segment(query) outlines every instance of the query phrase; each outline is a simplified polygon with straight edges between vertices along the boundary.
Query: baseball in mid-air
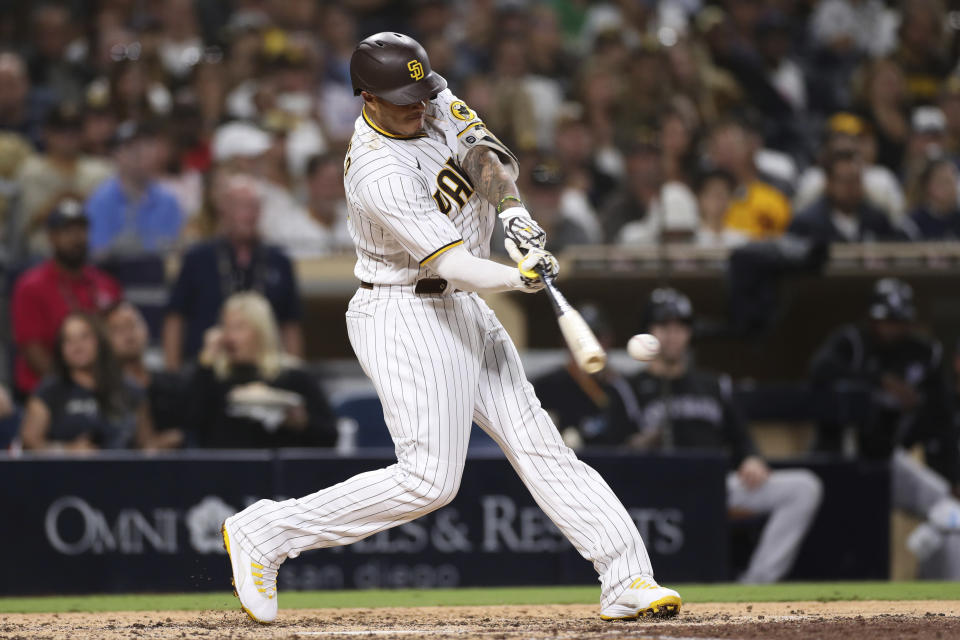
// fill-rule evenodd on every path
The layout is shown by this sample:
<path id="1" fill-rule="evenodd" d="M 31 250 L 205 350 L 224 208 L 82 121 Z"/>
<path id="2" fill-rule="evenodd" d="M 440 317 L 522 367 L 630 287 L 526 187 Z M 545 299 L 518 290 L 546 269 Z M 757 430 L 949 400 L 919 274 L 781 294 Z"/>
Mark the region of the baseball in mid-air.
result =
<path id="1" fill-rule="evenodd" d="M 644 362 L 649 361 L 655 358 L 659 352 L 660 348 L 659 340 L 654 336 L 650 334 L 638 334 L 631 337 L 627 344 L 627 352 L 633 359 Z"/>

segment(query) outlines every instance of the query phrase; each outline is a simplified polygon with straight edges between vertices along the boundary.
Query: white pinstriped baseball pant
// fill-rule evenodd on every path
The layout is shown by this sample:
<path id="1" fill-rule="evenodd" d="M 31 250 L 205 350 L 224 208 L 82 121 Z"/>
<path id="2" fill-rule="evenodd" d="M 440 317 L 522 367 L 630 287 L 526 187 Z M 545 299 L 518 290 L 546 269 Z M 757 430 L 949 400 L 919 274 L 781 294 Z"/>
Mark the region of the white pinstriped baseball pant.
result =
<path id="1" fill-rule="evenodd" d="M 496 441 L 536 501 L 582 555 L 593 563 L 602 584 L 602 606 L 607 606 L 639 575 L 652 575 L 652 567 L 639 532 L 619 500 L 598 473 L 580 460 L 567 448 L 524 375 L 518 353 L 496 316 L 477 294 L 459 292 L 448 295 L 414 295 L 411 287 L 378 287 L 372 290 L 360 289 L 351 301 L 346 315 L 349 338 L 365 373 L 371 378 L 382 403 L 386 423 L 394 441 L 398 463 L 360 475 L 302 498 L 283 501 L 260 500 L 241 512 L 237 520 L 242 547 L 265 564 L 275 565 L 306 550 L 348 544 L 422 516 L 449 503 L 457 495 L 473 420 Z"/>

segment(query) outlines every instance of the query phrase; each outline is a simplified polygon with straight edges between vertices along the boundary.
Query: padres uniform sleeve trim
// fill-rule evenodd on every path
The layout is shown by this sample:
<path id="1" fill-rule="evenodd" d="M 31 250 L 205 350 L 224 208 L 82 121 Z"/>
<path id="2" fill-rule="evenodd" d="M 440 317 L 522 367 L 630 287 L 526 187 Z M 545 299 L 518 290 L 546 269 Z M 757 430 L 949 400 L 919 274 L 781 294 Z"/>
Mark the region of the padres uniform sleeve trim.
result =
<path id="1" fill-rule="evenodd" d="M 438 256 L 451 249 L 464 243 L 463 239 L 459 239 L 441 247 L 433 252 L 418 263 L 422 266 L 434 259 Z"/>
<path id="2" fill-rule="evenodd" d="M 484 123 L 482 121 L 478 121 L 469 125 L 460 132 L 457 135 L 458 138 L 474 127 L 483 126 Z"/>
<path id="3" fill-rule="evenodd" d="M 361 113 L 363 118 L 367 125 L 371 127 L 373 130 L 382 135 L 389 138 L 403 140 L 408 140 L 422 138 L 427 134 L 419 134 L 408 136 L 403 136 L 391 133 L 377 126 L 367 115 L 364 107 Z"/>
<path id="4" fill-rule="evenodd" d="M 355 195 L 365 216 L 382 228 L 384 246 L 396 251 L 401 249 L 408 254 L 410 264 L 417 267 L 441 249 L 463 240 L 464 235 L 445 214 L 439 210 L 424 181 L 399 166 L 393 166 L 389 174 L 368 182 L 358 189 Z"/>

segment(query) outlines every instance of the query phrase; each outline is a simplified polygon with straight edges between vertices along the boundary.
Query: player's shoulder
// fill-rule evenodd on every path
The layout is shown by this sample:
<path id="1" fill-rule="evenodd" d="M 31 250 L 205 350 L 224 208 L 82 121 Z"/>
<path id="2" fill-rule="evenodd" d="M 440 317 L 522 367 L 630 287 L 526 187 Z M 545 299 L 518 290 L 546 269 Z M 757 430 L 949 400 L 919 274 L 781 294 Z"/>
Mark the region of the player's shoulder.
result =
<path id="1" fill-rule="evenodd" d="M 417 161 L 415 156 L 396 148 L 383 137 L 367 127 L 358 125 L 347 150 L 344 166 L 344 179 L 348 189 L 358 187 L 373 181 L 384 179 L 390 176 L 413 179 L 419 179 L 415 169 Z"/>
<path id="2" fill-rule="evenodd" d="M 27 269 L 16 279 L 16 283 L 14 287 L 14 291 L 24 291 L 43 286 L 49 282 L 53 281 L 55 273 L 52 266 L 52 261 L 48 260 Z"/>
<path id="3" fill-rule="evenodd" d="M 914 331 L 907 335 L 904 339 L 905 348 L 910 351 L 912 356 L 928 360 L 934 360 L 939 361 L 942 351 L 942 346 L 938 339 L 924 334 L 918 331 Z"/>
<path id="4" fill-rule="evenodd" d="M 286 266 L 292 264 L 291 260 L 285 249 L 281 246 L 272 244 L 264 244 L 263 247 L 264 255 L 268 263 L 269 264 L 277 266 Z"/>
<path id="5" fill-rule="evenodd" d="M 479 115 L 449 89 L 442 90 L 430 104 L 437 114 L 462 122 L 469 122 L 480 119 Z"/>
<path id="6" fill-rule="evenodd" d="M 50 397 L 60 391 L 63 386 L 61 379 L 57 376 L 53 375 L 47 375 L 41 379 L 33 391 L 33 396 L 37 397 L 46 404 L 49 405 Z"/>
<path id="7" fill-rule="evenodd" d="M 182 259 L 182 263 L 212 262 L 216 261 L 218 248 L 220 240 L 215 239 L 203 240 L 195 243 L 184 251 Z"/>
<path id="8" fill-rule="evenodd" d="M 832 330 L 829 335 L 827 341 L 834 344 L 843 343 L 854 345 L 858 348 L 862 348 L 862 346 L 866 341 L 866 328 L 860 324 L 854 323 L 847 323 L 839 326 Z"/>
<path id="9" fill-rule="evenodd" d="M 362 116 L 358 116 L 355 125 L 355 129 L 347 148 L 346 157 L 351 158 L 369 155 L 371 159 L 382 157 L 390 155 L 390 151 L 382 136 L 376 133 L 364 120 Z"/>
<path id="10" fill-rule="evenodd" d="M 732 392 L 732 381 L 729 375 L 708 370 L 696 368 L 691 368 L 687 374 L 690 386 L 695 390 L 706 391 L 728 395 Z"/>
<path id="11" fill-rule="evenodd" d="M 450 89 L 445 89 L 432 100 L 427 114 L 430 120 L 437 126 L 453 128 L 459 132 L 468 128 L 482 123 L 480 116 L 462 100 L 455 95 Z"/>
<path id="12" fill-rule="evenodd" d="M 121 289 L 119 282 L 108 272 L 93 265 L 86 265 L 83 270 L 83 274 L 88 280 L 94 283 L 101 288 L 112 289 L 118 293 Z"/>

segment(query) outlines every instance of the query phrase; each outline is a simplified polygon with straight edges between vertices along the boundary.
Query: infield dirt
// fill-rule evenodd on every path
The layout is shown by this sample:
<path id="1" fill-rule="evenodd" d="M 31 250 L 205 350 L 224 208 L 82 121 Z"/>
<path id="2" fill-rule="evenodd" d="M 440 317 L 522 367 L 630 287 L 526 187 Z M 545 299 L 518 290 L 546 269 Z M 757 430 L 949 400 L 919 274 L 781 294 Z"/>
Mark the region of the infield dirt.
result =
<path id="1" fill-rule="evenodd" d="M 820 638 L 824 640 L 960 638 L 960 601 L 861 601 L 857 602 L 812 602 L 737 604 L 694 603 L 685 605 L 679 617 L 666 621 L 604 622 L 598 618 L 596 606 L 578 605 L 348 609 L 283 610 L 277 623 L 267 626 L 253 623 L 241 611 L 26 614 L 0 614 L 0 638 L 76 640 L 138 638 L 179 639 L 183 638 L 276 639 L 324 638 L 335 639 L 376 638 L 406 640 L 417 638 L 471 640 L 554 640 L 592 638 L 605 639 L 718 638 L 732 640 Z"/>

